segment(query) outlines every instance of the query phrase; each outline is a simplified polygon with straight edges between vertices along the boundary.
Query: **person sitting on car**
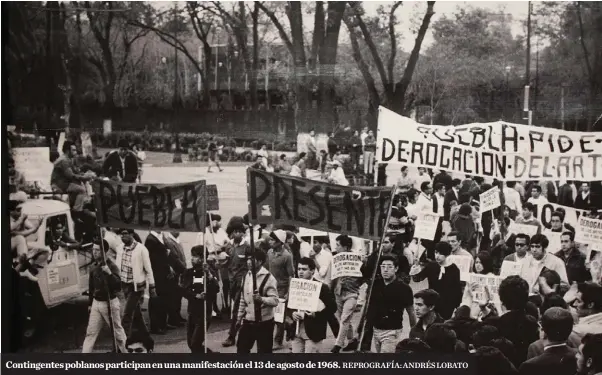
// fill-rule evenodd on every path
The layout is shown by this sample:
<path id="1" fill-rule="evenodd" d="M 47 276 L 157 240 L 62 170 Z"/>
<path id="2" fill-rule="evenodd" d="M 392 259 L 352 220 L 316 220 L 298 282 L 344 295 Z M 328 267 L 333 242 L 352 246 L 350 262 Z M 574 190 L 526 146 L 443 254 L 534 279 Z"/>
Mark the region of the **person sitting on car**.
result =
<path id="1" fill-rule="evenodd" d="M 131 151 L 128 141 L 124 139 L 121 139 L 118 144 L 119 149 L 110 152 L 105 159 L 103 166 L 103 172 L 105 176 L 111 179 L 114 179 L 128 183 L 135 183 L 138 177 L 139 167 L 138 159 L 135 153 Z"/>

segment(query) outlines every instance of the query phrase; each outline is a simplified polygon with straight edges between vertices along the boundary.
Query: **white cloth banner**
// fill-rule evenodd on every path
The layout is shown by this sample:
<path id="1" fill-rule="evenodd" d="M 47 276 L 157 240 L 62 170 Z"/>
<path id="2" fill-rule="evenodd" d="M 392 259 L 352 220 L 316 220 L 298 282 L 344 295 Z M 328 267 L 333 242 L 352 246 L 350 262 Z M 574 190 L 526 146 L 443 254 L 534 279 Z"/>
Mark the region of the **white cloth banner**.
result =
<path id="1" fill-rule="evenodd" d="M 544 227 L 549 228 L 551 227 L 551 217 L 552 213 L 560 209 L 564 210 L 564 223 L 570 224 L 571 226 L 576 227 L 580 216 L 588 211 L 576 209 L 572 207 L 564 206 L 558 204 L 552 203 L 547 203 L 543 205 L 535 205 L 536 208 L 535 213 L 535 217 L 540 220 L 540 221 Z"/>
<path id="2" fill-rule="evenodd" d="M 470 273 L 472 270 L 470 269 L 473 259 L 472 257 L 459 255 L 450 255 L 448 258 L 450 262 L 454 264 L 459 268 L 460 272 L 460 280 L 467 282 L 470 280 Z"/>
<path id="3" fill-rule="evenodd" d="M 509 276 L 515 275 L 519 275 L 521 270 L 522 264 L 519 262 L 507 261 L 503 261 L 500 272 L 500 276 L 503 280 L 504 279 Z"/>
<path id="4" fill-rule="evenodd" d="M 453 172 L 510 181 L 536 180 L 541 181 L 549 181 L 565 179 L 585 181 L 602 179 L 602 132 L 589 133 L 564 131 L 502 122 L 456 126 L 432 126 L 420 124 L 409 118 L 401 116 L 381 106 L 379 111 L 376 158 L 379 162 L 437 169 Z"/>
<path id="5" fill-rule="evenodd" d="M 525 234 L 531 237 L 537 234 L 538 228 L 537 226 L 528 224 L 521 224 L 514 222 L 516 223 L 512 223 L 509 227 L 509 231 L 512 233 L 517 234 Z"/>
<path id="6" fill-rule="evenodd" d="M 593 218 L 580 217 L 576 229 L 575 241 L 581 243 L 591 245 L 602 246 L 602 220 L 593 219 Z"/>

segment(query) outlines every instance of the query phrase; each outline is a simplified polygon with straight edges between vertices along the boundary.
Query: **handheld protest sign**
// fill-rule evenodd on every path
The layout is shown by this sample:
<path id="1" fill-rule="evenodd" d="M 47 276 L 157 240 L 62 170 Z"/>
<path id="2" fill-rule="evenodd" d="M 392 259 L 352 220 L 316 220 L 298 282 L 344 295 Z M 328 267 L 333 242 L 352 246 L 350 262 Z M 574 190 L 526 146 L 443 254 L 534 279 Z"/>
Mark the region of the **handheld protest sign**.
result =
<path id="1" fill-rule="evenodd" d="M 219 206 L 219 201 L 217 185 L 213 184 L 206 186 L 207 198 L 206 197 L 207 203 L 207 210 L 210 211 L 217 211 L 220 209 Z"/>

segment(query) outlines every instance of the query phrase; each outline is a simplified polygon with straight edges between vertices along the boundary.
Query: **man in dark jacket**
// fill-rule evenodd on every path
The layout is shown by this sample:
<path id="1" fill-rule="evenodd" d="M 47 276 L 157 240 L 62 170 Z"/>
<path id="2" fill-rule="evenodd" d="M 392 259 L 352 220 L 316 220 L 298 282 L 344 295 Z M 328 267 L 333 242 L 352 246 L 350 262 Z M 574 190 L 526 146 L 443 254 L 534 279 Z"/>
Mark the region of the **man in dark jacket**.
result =
<path id="1" fill-rule="evenodd" d="M 103 240 L 101 245 L 100 240 L 96 240 L 93 246 L 93 255 L 95 262 L 94 267 L 90 270 L 89 279 L 89 320 L 85 339 L 83 344 L 82 353 L 91 353 L 97 338 L 105 321 L 112 323 L 116 342 L 118 350 L 122 353 L 126 353 L 126 334 L 121 322 L 120 305 L 119 298 L 116 296 L 121 289 L 121 282 L 119 268 L 104 254 L 109 248 L 107 241 Z"/>
<path id="2" fill-rule="evenodd" d="M 203 245 L 196 245 L 191 250 L 191 256 L 192 268 L 185 270 L 180 279 L 180 285 L 184 296 L 188 301 L 187 343 L 192 353 L 205 353 L 205 340 L 206 334 L 205 330 L 209 327 L 211 321 L 213 301 L 215 300 L 219 291 L 219 284 L 217 280 L 210 271 L 208 266 L 203 259 L 205 250 Z M 206 290 L 204 284 L 205 280 L 207 281 Z M 211 352 L 208 348 L 206 352 Z"/>
<path id="3" fill-rule="evenodd" d="M 568 375 L 574 375 L 576 366 L 576 349 L 567 347 L 567 340 L 572 331 L 573 325 L 573 317 L 569 311 L 560 307 L 552 307 L 545 312 L 541 320 L 545 340 L 544 353 L 525 362 L 520 366 L 519 370 L 520 374 L 531 375 L 545 375 L 549 374 Z"/>
<path id="4" fill-rule="evenodd" d="M 127 140 L 123 139 L 118 142 L 119 150 L 112 151 L 107 155 L 103 164 L 103 172 L 106 177 L 129 183 L 135 183 L 138 177 L 139 170 L 138 165 L 138 160 L 136 156 L 129 148 Z"/>
<path id="5" fill-rule="evenodd" d="M 321 343 L 326 337 L 326 331 L 329 319 L 336 311 L 336 304 L 334 295 L 328 286 L 322 283 L 320 291 L 320 308 L 323 304 L 323 309 L 317 312 L 299 311 L 298 310 L 292 311 L 292 318 L 299 327 L 298 332 L 292 344 L 292 353 L 317 353 L 321 352 Z M 299 278 L 307 280 L 317 281 L 313 277 L 316 267 L 315 261 L 310 258 L 300 258 L 297 269 Z"/>
<path id="6" fill-rule="evenodd" d="M 157 296 L 149 300 L 149 312 L 151 333 L 161 335 L 165 334 L 168 328 L 176 327 L 167 323 L 167 317 L 168 309 L 171 293 L 170 282 L 175 276 L 171 269 L 169 261 L 168 251 L 164 243 L 163 237 L 160 232 L 151 231 L 147 237 L 144 244 L 148 251 L 155 282 Z"/>

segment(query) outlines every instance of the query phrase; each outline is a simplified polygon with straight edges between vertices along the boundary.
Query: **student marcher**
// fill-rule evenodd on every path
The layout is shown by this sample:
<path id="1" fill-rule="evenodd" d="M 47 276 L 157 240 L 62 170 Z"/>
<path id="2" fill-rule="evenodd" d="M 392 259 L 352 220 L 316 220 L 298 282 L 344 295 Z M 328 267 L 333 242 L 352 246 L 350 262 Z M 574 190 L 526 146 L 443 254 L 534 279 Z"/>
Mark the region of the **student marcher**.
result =
<path id="1" fill-rule="evenodd" d="M 109 249 L 107 241 L 103 240 L 101 245 L 100 240 L 96 240 L 93 245 L 93 255 L 95 263 L 89 274 L 89 319 L 85 339 L 83 344 L 82 353 L 91 353 L 97 338 L 105 321 L 109 328 L 112 321 L 117 348 L 121 353 L 126 353 L 126 334 L 121 322 L 121 311 L 119 299 L 117 295 L 121 290 L 121 281 L 119 269 L 103 252 Z"/>
<path id="2" fill-rule="evenodd" d="M 118 150 L 111 151 L 106 157 L 102 167 L 104 175 L 108 178 L 129 183 L 135 183 L 139 174 L 139 169 L 138 160 L 135 153 L 130 150 L 130 146 L 127 140 L 123 139 L 118 142 Z"/>
<path id="3" fill-rule="evenodd" d="M 275 310 L 279 303 L 277 287 L 277 281 L 264 266 L 267 260 L 266 254 L 260 250 L 256 250 L 253 255 L 255 263 L 254 268 L 251 259 L 247 260 L 248 271 L 243 281 L 240 296 L 239 308 L 237 312 L 237 326 L 240 326 L 237 347 L 237 353 L 242 354 L 249 354 L 256 341 L 257 343 L 257 353 L 272 353 L 273 336 L 274 328 L 274 316 Z M 256 273 L 256 280 L 257 290 L 253 291 L 253 277 L 252 273 Z M 260 316 L 256 317 L 255 304 L 260 305 Z"/>
<path id="4" fill-rule="evenodd" d="M 435 310 L 440 298 L 439 294 L 434 290 L 430 289 L 426 289 L 416 293 L 414 296 L 414 311 L 418 320 L 415 325 L 411 328 L 409 336 L 410 339 L 415 339 L 424 340 L 426 330 L 433 324 L 438 323 L 443 323 L 444 321 Z"/>
<path id="5" fill-rule="evenodd" d="M 581 375 L 598 375 L 602 374 L 602 334 L 586 334 L 583 338 L 576 357 L 577 359 L 577 373 Z"/>
<path id="6" fill-rule="evenodd" d="M 404 311 L 407 312 L 411 326 L 416 325 L 416 317 L 414 313 L 413 295 L 411 287 L 397 277 L 398 265 L 398 258 L 390 255 L 381 256 L 380 263 L 380 273 L 382 277 L 375 280 L 370 301 L 371 307 L 368 311 L 369 313 L 368 320 L 370 320 L 373 326 L 373 345 L 377 353 L 395 353 L 395 349 L 398 342 L 401 341 L 403 318 Z"/>
<path id="7" fill-rule="evenodd" d="M 322 283 L 320 294 L 320 304 L 321 310 L 317 312 L 298 311 L 296 310 L 292 311 L 292 318 L 295 323 L 299 325 L 299 329 L 292 344 L 292 353 L 320 353 L 322 348 L 322 342 L 326 337 L 326 330 L 329 318 L 335 315 L 336 309 L 336 303 L 333 295 L 330 289 L 326 284 Z M 307 280 L 318 281 L 313 277 L 316 270 L 316 264 L 314 260 L 309 258 L 300 258 L 297 269 L 299 278 Z"/>
<path id="8" fill-rule="evenodd" d="M 206 336 L 205 327 L 205 319 L 207 319 L 206 327 L 208 328 L 211 321 L 213 304 L 219 292 L 219 284 L 217 280 L 210 271 L 208 266 L 203 260 L 205 250 L 203 245 L 196 245 L 191 250 L 191 256 L 192 268 L 185 270 L 180 279 L 180 286 L 183 291 L 184 296 L 188 301 L 187 343 L 192 353 L 205 353 L 205 340 Z M 207 286 L 206 293 L 204 288 L 205 276 L 207 274 Z M 208 348 L 207 352 L 211 352 Z"/>

